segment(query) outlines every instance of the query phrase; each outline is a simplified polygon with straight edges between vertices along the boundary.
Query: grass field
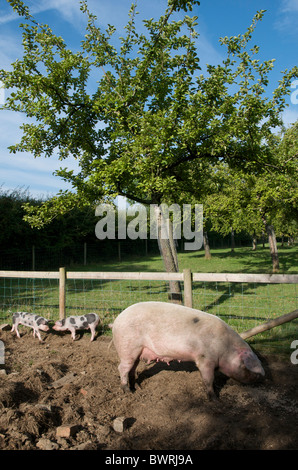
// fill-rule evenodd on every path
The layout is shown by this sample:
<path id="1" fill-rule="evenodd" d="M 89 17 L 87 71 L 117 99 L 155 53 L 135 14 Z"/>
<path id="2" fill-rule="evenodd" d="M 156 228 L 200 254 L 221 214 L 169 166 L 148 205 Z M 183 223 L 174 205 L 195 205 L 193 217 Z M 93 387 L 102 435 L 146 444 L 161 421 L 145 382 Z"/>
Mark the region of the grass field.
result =
<path id="1" fill-rule="evenodd" d="M 219 316 L 239 332 L 244 331 L 268 320 L 290 312 L 298 308 L 298 286 L 294 284 L 272 284 L 205 282 L 195 282 L 193 286 L 193 307 Z M 167 283 L 158 281 L 67 280 L 66 307 L 67 315 L 98 311 L 106 325 L 123 309 L 136 302 L 150 300 L 168 301 L 168 292 Z M 11 312 L 19 310 L 35 312 L 54 320 L 58 317 L 58 281 L 46 279 L 0 279 L 0 300 L 1 304 L 0 321 L 10 318 Z M 254 252 L 249 248 L 239 248 L 232 252 L 228 249 L 212 250 L 212 260 L 205 260 L 203 251 L 178 253 L 179 271 L 189 267 L 194 272 L 259 273 L 271 273 L 271 259 L 267 246 Z M 121 262 L 114 261 L 84 266 L 75 265 L 66 269 L 74 271 L 118 271 L 149 272 L 164 271 L 163 263 L 160 256 L 149 256 L 145 257 L 128 257 Z M 298 319 L 284 325 L 250 339 L 249 343 L 259 348 L 290 354 L 291 341 L 298 339 Z M 280 274 L 298 274 L 298 247 L 279 248 Z"/>
<path id="2" fill-rule="evenodd" d="M 259 248 L 253 252 L 250 247 L 236 248 L 233 253 L 229 248 L 223 249 L 216 249 L 212 250 L 212 257 L 209 261 L 205 259 L 203 250 L 196 252 L 188 252 L 178 253 L 179 271 L 189 267 L 194 272 L 218 272 L 241 273 L 271 273 L 272 266 L 269 249 L 266 245 L 265 248 Z M 81 271 L 85 270 L 92 271 L 164 271 L 163 261 L 159 255 L 149 257 L 134 257 L 132 256 L 125 258 L 120 262 L 116 261 L 104 262 L 94 265 L 90 262 L 87 267 L 81 266 L 76 266 L 71 269 L 75 271 Z M 280 274 L 298 274 L 298 246 L 296 247 L 279 247 Z"/>

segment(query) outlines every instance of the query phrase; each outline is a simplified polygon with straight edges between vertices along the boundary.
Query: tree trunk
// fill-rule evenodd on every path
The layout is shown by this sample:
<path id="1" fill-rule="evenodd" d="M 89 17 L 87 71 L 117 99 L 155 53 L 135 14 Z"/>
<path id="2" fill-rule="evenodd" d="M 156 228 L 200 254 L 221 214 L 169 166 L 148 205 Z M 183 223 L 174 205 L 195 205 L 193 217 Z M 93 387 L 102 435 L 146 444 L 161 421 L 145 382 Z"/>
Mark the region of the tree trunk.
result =
<path id="1" fill-rule="evenodd" d="M 282 235 L 281 240 L 281 246 L 284 247 L 284 235 Z"/>
<path id="2" fill-rule="evenodd" d="M 256 251 L 257 247 L 257 238 L 255 233 L 254 231 L 253 240 L 253 246 L 252 250 L 255 251 Z"/>
<path id="3" fill-rule="evenodd" d="M 277 247 L 276 238 L 274 230 L 274 226 L 266 224 L 266 230 L 268 237 L 270 249 L 271 256 L 272 260 L 273 272 L 278 272 L 279 270 L 279 260 Z"/>
<path id="4" fill-rule="evenodd" d="M 231 228 L 231 252 L 234 252 L 235 247 L 235 243 L 234 232 L 233 228 Z"/>
<path id="5" fill-rule="evenodd" d="M 212 256 L 211 255 L 209 243 L 208 236 L 208 234 L 205 230 L 203 233 L 203 238 L 205 254 L 205 259 L 211 259 Z"/>
<path id="6" fill-rule="evenodd" d="M 263 230 L 262 232 L 262 245 L 264 249 L 265 247 L 265 236 Z"/>
<path id="7" fill-rule="evenodd" d="M 158 205 L 155 209 L 156 218 L 157 222 L 158 238 L 159 247 L 161 255 L 163 259 L 164 264 L 166 272 L 179 272 L 176 246 L 173 237 L 172 223 L 169 219 L 165 219 Z M 182 297 L 181 286 L 179 281 L 169 281 L 169 293 L 168 297 L 171 302 L 176 303 L 182 304 Z"/>

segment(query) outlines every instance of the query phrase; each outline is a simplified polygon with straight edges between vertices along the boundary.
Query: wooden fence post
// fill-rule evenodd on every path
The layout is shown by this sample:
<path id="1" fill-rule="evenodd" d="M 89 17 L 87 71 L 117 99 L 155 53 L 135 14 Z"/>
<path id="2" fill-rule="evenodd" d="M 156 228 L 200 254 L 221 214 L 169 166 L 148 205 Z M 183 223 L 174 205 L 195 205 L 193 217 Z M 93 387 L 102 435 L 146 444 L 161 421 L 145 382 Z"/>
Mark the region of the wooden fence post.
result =
<path id="1" fill-rule="evenodd" d="M 66 271 L 64 267 L 60 267 L 59 272 L 59 319 L 64 319 L 65 317 L 65 308 L 66 288 Z"/>
<path id="2" fill-rule="evenodd" d="M 87 264 L 87 244 L 88 243 L 84 242 L 84 259 L 83 263 L 84 261 L 84 266 L 88 265 Z"/>
<path id="3" fill-rule="evenodd" d="M 183 270 L 184 290 L 184 305 L 188 307 L 192 308 L 193 303 L 192 300 L 192 273 L 190 269 L 185 269 Z"/>
<path id="4" fill-rule="evenodd" d="M 32 245 L 32 271 L 35 271 L 35 245 Z"/>

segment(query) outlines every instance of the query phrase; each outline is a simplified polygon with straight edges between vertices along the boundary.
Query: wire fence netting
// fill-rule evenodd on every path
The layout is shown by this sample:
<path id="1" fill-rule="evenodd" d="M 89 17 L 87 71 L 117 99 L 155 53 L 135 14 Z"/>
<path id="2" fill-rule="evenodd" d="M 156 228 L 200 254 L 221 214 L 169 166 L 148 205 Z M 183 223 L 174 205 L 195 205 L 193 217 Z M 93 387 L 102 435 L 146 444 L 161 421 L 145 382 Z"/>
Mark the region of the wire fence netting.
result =
<path id="1" fill-rule="evenodd" d="M 235 282 L 204 282 L 192 282 L 193 307 L 219 316 L 239 332 L 244 331 L 268 320 L 290 312 L 298 308 L 297 284 L 287 284 Z M 169 302 L 168 291 L 169 283 L 165 281 L 145 280 L 80 279 L 68 279 L 66 283 L 65 296 L 65 304 L 66 316 L 95 312 L 100 315 L 103 325 L 108 325 L 123 310 L 134 303 L 153 300 Z M 59 319 L 59 279 L 0 278 L 0 321 L 10 323 L 13 312 L 20 311 L 25 311 L 39 314 L 52 321 Z M 297 328 L 297 321 L 289 323 L 288 328 Z"/>

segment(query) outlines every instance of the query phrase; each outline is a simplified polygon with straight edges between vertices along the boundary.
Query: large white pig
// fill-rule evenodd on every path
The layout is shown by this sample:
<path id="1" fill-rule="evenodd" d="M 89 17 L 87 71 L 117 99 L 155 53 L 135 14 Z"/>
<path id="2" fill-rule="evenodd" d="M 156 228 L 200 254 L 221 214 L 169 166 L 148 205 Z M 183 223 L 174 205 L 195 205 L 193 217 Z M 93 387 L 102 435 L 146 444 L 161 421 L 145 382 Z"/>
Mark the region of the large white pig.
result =
<path id="1" fill-rule="evenodd" d="M 198 310 L 175 304 L 159 302 L 142 302 L 133 305 L 121 312 L 112 325 L 113 341 L 120 360 L 119 369 L 122 389 L 126 391 L 130 391 L 130 380 L 132 384 L 135 376 L 135 371 L 140 359 L 148 361 L 163 361 L 168 362 L 174 360 L 195 362 L 200 372 L 205 385 L 208 397 L 212 399 L 216 397 L 213 389 L 214 371 L 219 370 L 227 376 L 244 383 L 254 382 L 265 375 L 263 368 L 259 360 L 246 342 L 230 327 L 218 317 Z"/>

